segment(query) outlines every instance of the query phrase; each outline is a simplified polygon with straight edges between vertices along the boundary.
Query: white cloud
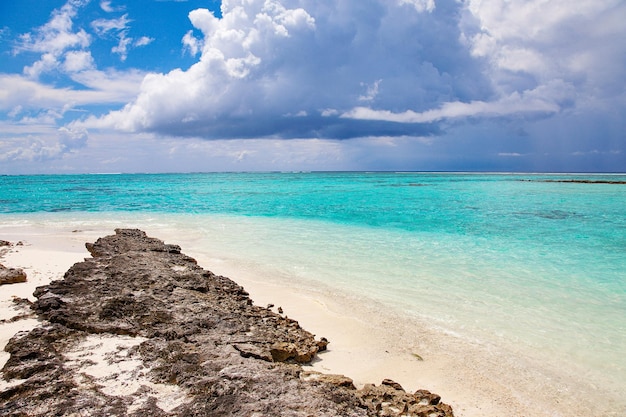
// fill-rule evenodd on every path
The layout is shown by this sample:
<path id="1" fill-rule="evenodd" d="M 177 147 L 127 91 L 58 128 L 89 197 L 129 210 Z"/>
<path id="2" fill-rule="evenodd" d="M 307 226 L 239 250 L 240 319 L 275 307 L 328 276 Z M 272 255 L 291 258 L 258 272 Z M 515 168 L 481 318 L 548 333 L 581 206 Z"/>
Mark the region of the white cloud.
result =
<path id="1" fill-rule="evenodd" d="M 59 138 L 59 142 L 63 147 L 64 150 L 68 151 L 84 147 L 86 146 L 89 135 L 86 129 L 70 129 L 66 127 L 62 127 L 58 129 Z"/>
<path id="2" fill-rule="evenodd" d="M 145 36 L 135 39 L 128 36 L 130 29 L 130 24 L 132 20 L 128 18 L 128 14 L 125 14 L 120 17 L 115 19 L 97 19 L 91 22 L 91 25 L 98 35 L 103 38 L 113 37 L 118 41 L 117 45 L 111 48 L 111 52 L 119 55 L 121 61 L 125 61 L 128 56 L 129 49 L 135 47 L 141 47 L 150 44 L 155 39 Z"/>
<path id="3" fill-rule="evenodd" d="M 193 36 L 193 31 L 189 30 L 183 37 L 182 42 L 184 46 L 184 50 L 188 50 L 192 56 L 196 56 L 202 49 L 202 41 Z"/>
<path id="4" fill-rule="evenodd" d="M 623 62 L 610 56 L 623 56 L 626 51 L 626 44 L 617 40 L 626 36 L 626 28 L 623 24 L 626 18 L 626 3 L 619 0 L 596 1 L 592 0 L 581 0 L 574 3 L 566 0 L 545 1 L 541 0 L 497 0 L 488 2 L 470 0 L 466 3 L 468 12 L 463 23 L 464 35 L 473 54 L 488 60 L 491 66 L 490 75 L 495 85 L 505 93 L 518 89 L 518 85 L 530 76 L 537 85 L 548 83 L 556 79 L 575 84 L 580 88 L 591 90 L 599 88 L 605 89 L 623 69 Z"/>
<path id="5" fill-rule="evenodd" d="M 18 75 L 8 75 L 0 74 L 0 110 L 11 111 L 19 106 L 22 110 L 55 109 L 61 113 L 74 106 L 114 103 L 124 103 L 136 95 L 139 89 L 140 82 L 144 74 L 136 71 L 130 72 L 103 72 L 95 70 L 78 72 L 73 75 L 74 79 L 90 89 L 76 90 L 68 87 L 60 88 L 40 83 Z"/>
<path id="6" fill-rule="evenodd" d="M 373 84 L 369 85 L 362 83 L 360 84 L 366 86 L 367 88 L 366 94 L 364 95 L 359 96 L 359 101 L 363 101 L 370 102 L 375 99 L 378 94 L 379 90 L 379 86 L 382 81 L 382 79 L 378 79 L 380 80 L 376 80 Z"/>
<path id="7" fill-rule="evenodd" d="M 530 113 L 557 113 L 560 109 L 559 104 L 549 99 L 544 98 L 536 90 L 523 92 L 522 94 L 515 92 L 498 100 L 489 102 L 481 101 L 462 102 L 458 101 L 444 103 L 438 108 L 420 112 L 409 110 L 398 113 L 391 112 L 387 110 L 376 110 L 365 107 L 357 107 L 341 115 L 342 118 L 385 121 L 399 123 L 430 123 L 448 119 L 454 119 L 472 117 L 498 117 Z"/>
<path id="8" fill-rule="evenodd" d="M 143 18 L 108 1 L 93 2 L 113 19 L 99 19 L 83 27 L 94 33 L 93 38 L 78 24 L 83 1 L 71 1 L 53 13 L 48 23 L 19 38 L 13 53 L 32 52 L 38 54 L 21 75 L 0 74 L 0 109 L 7 115 L 0 125 L 1 152 L 23 160 L 57 157 L 68 161 L 78 152 L 98 161 L 108 161 L 112 170 L 124 170 L 123 165 L 149 170 L 155 160 L 167 170 L 203 169 L 207 165 L 229 169 L 297 169 L 350 168 L 442 169 L 426 162 L 427 156 L 441 161 L 456 158 L 470 168 L 477 166 L 470 156 L 482 152 L 494 161 L 523 164 L 539 155 L 572 155 L 581 150 L 596 149 L 603 154 L 575 155 L 577 160 L 601 156 L 615 166 L 624 160 L 623 115 L 626 110 L 624 59 L 626 55 L 626 3 L 618 0 L 576 2 L 535 0 L 454 1 L 414 0 L 223 0 L 220 19 L 204 8 L 189 12 L 189 26 L 180 28 L 181 48 L 196 61 L 190 67 L 186 57 L 180 68 L 163 74 L 134 71 L 99 70 L 91 51 L 91 42 L 111 41 L 112 51 L 123 60 L 137 47 L 159 44 L 149 37 L 133 35 L 130 20 Z M 7 140 L 14 140 L 14 151 L 5 153 Z M 529 150 L 531 146 L 547 148 L 542 152 Z M 37 80 L 46 73 L 45 83 Z"/>
<path id="9" fill-rule="evenodd" d="M 51 53 L 55 55 L 59 54 L 69 48 L 77 47 L 82 48 L 87 47 L 90 43 L 89 35 L 82 29 L 73 33 L 73 25 L 72 18 L 76 15 L 77 11 L 85 2 L 81 1 L 69 1 L 60 10 L 55 10 L 50 21 L 35 31 L 35 33 L 28 33 L 20 36 L 20 42 L 16 47 L 14 52 L 18 53 L 24 51 Z"/>
<path id="10" fill-rule="evenodd" d="M 431 12 L 435 9 L 435 0 L 398 0 L 399 4 L 404 5 L 404 4 L 408 5 L 412 5 L 418 12 L 422 12 L 426 11 Z"/>
<path id="11" fill-rule="evenodd" d="M 223 19 L 218 19 L 207 9 L 194 10 L 189 15 L 191 23 L 204 34 L 204 38 L 201 42 L 188 33 L 182 41 L 193 55 L 202 48 L 200 60 L 187 71 L 175 70 L 167 74 L 149 74 L 143 81 L 141 94 L 121 111 L 112 113 L 100 121 L 93 120 L 86 122 L 101 126 L 108 123 L 121 129 L 132 131 L 148 129 L 162 122 L 167 123 L 171 120 L 186 126 L 191 126 L 217 119 L 221 113 L 236 117 L 245 116 L 248 111 L 253 111 L 264 99 L 252 83 L 264 76 L 262 69 L 264 63 L 272 64 L 268 55 L 277 53 L 274 41 L 310 31 L 314 28 L 314 19 L 302 9 L 288 9 L 276 1 L 224 2 L 222 6 Z M 256 95 L 252 103 L 245 102 Z"/>
<path id="12" fill-rule="evenodd" d="M 323 109 L 321 112 L 321 116 L 324 117 L 330 117 L 339 115 L 339 111 L 335 109 Z"/>
<path id="13" fill-rule="evenodd" d="M 38 28 L 34 32 L 21 35 L 18 43 L 13 52 L 17 54 L 25 51 L 42 53 L 41 58 L 30 66 L 24 67 L 24 73 L 32 78 L 37 78 L 42 74 L 55 69 L 59 66 L 59 61 L 67 50 L 81 50 L 89 46 L 91 41 L 90 36 L 82 29 L 74 32 L 72 19 L 76 16 L 78 9 L 84 5 L 86 1 L 70 0 L 61 8 L 54 11 L 49 22 Z"/>
<path id="14" fill-rule="evenodd" d="M 143 36 L 134 41 L 134 45 L 135 47 L 139 47 L 148 45 L 154 41 L 154 38 L 152 38 L 145 36 Z"/>
<path id="15" fill-rule="evenodd" d="M 520 114 L 553 115 L 575 102 L 577 95 L 574 79 L 560 78 L 532 35 L 552 39 L 547 33 L 570 15 L 561 8 L 554 8 L 555 14 L 538 22 L 533 20 L 540 11 L 535 4 L 525 6 L 519 2 L 498 3 L 492 7 L 473 2 L 455 5 L 472 15 L 473 19 L 438 21 L 432 13 L 436 4 L 431 1 L 398 1 L 396 5 L 370 0 L 359 9 L 355 0 L 346 0 L 333 4 L 326 2 L 308 4 L 307 8 L 288 9 L 283 3 L 273 0 L 230 0 L 222 3 L 222 19 L 217 19 L 207 8 L 189 12 L 190 23 L 204 35 L 199 39 L 189 30 L 181 41 L 191 55 L 201 54 L 198 62 L 186 71 L 176 70 L 166 74 L 151 74 L 144 80 L 140 95 L 121 110 L 98 120 L 91 118 L 85 125 L 111 126 L 128 131 L 156 131 L 167 134 L 204 136 L 208 138 L 262 136 L 304 137 L 309 136 L 352 137 L 356 135 L 431 134 L 431 130 L 406 130 L 388 124 L 428 124 L 450 119 L 506 117 Z M 520 80 L 513 74 L 520 72 L 536 76 L 533 80 Z M 361 12 L 350 21 L 342 11 Z M 498 19 L 518 19 L 514 24 L 502 25 Z M 406 5 L 413 6 L 417 13 L 406 13 Z M 530 24 L 530 35 L 521 29 Z M 486 68 L 480 58 L 489 58 Z M 296 119 L 296 112 L 307 115 Z M 380 88 L 384 78 L 385 90 Z"/>
<path id="16" fill-rule="evenodd" d="M 132 20 L 128 19 L 128 14 L 125 14 L 119 18 L 115 19 L 97 19 L 92 22 L 91 25 L 99 36 L 105 36 L 111 31 L 118 32 L 126 30 Z"/>
<path id="17" fill-rule="evenodd" d="M 8 112 L 7 115 L 9 118 L 13 119 L 19 115 L 22 111 L 23 110 L 23 106 L 21 105 L 16 105 L 13 109 Z"/>
<path id="18" fill-rule="evenodd" d="M 67 72 L 72 73 L 93 69 L 95 67 L 95 63 L 91 54 L 89 51 L 71 51 L 65 54 L 63 65 L 63 69 Z"/>
<path id="19" fill-rule="evenodd" d="M 0 128 L 2 132 L 0 136 L 0 161 L 6 164 L 30 162 L 38 163 L 57 160 L 85 147 L 89 136 L 87 130 L 73 130 L 62 127 L 58 130 L 54 125 L 40 124 L 35 124 L 27 126 L 19 132 L 15 132 L 10 129 L 5 129 L 0 121 Z"/>
<path id="20" fill-rule="evenodd" d="M 123 103 L 130 100 L 136 95 L 143 75 L 135 70 L 120 72 L 112 70 L 104 72 L 98 71 L 93 57 L 88 49 L 91 43 L 91 37 L 82 29 L 75 30 L 73 20 L 79 11 L 88 1 L 70 0 L 58 10 L 53 11 L 49 21 L 31 32 L 20 36 L 20 41 L 13 53 L 30 52 L 42 52 L 40 59 L 24 69 L 24 73 L 29 79 L 16 75 L 0 74 L 0 85 L 3 89 L 0 93 L 0 110 L 19 106 L 22 112 L 29 112 L 22 119 L 22 123 L 43 118 L 48 120 L 61 118 L 68 109 L 83 105 L 100 105 L 110 103 Z M 88 89 L 75 89 L 68 87 L 58 87 L 36 81 L 39 76 L 52 71 L 58 71 Z M 125 14 L 124 18 L 105 21 L 96 26 L 102 33 L 124 27 L 129 21 Z M 149 43 L 149 38 L 140 38 L 135 45 L 140 46 Z"/>
<path id="21" fill-rule="evenodd" d="M 509 114 L 509 112 L 504 111 L 499 107 L 497 103 L 489 103 L 481 101 L 474 101 L 469 103 L 457 102 L 446 103 L 438 109 L 430 110 L 423 112 L 417 112 L 410 110 L 398 113 L 396 113 L 386 110 L 377 110 L 366 107 L 357 107 L 341 115 L 342 118 L 353 119 L 383 121 L 398 123 L 429 123 L 439 121 L 443 119 L 485 115 L 500 115 Z"/>
<path id="22" fill-rule="evenodd" d="M 112 52 L 120 55 L 120 60 L 124 62 L 127 58 L 128 54 L 128 47 L 130 43 L 131 45 L 132 39 L 127 37 L 125 33 L 121 33 L 119 37 L 119 40 L 118 45 L 112 48 L 111 51 Z"/>
<path id="23" fill-rule="evenodd" d="M 94 98 L 91 104 L 117 103 L 123 103 L 127 102 L 136 96 L 139 91 L 141 83 L 146 73 L 138 70 L 118 71 L 111 69 L 105 71 L 95 70 L 84 71 L 72 75 L 73 80 L 90 89 L 94 94 Z"/>
<path id="24" fill-rule="evenodd" d="M 110 12 L 108 13 L 115 11 L 115 10 L 111 5 L 111 1 L 104 0 L 100 2 L 100 7 L 106 12 Z"/>
<path id="25" fill-rule="evenodd" d="M 37 137 L 30 137 L 17 141 L 11 142 L 11 146 L 0 155 L 0 161 L 6 164 L 11 163 L 18 163 L 19 166 L 25 162 L 30 163 L 34 163 L 38 165 L 42 163 L 62 159 L 73 151 L 64 146 L 61 142 Z M 0 151 L 3 147 L 0 142 Z"/>
<path id="26" fill-rule="evenodd" d="M 432 99 L 446 94 L 452 98 L 458 98 L 448 84 L 451 76 L 460 81 L 467 77 L 478 88 L 485 84 L 467 52 L 442 66 L 434 63 L 444 50 L 443 43 L 458 43 L 458 29 L 453 20 L 439 22 L 403 4 L 374 0 L 306 3 L 307 7 L 287 8 L 286 3 L 274 0 L 230 0 L 222 3 L 222 18 L 217 18 L 208 9 L 197 9 L 188 14 L 194 28 L 202 34 L 200 38 L 189 30 L 182 39 L 183 48 L 193 56 L 200 54 L 198 61 L 187 70 L 178 69 L 166 74 L 151 74 L 145 78 L 140 95 L 122 109 L 99 119 L 93 118 L 85 121 L 85 126 L 112 126 L 129 132 L 152 131 L 181 136 L 203 136 L 211 139 L 226 137 L 350 137 L 366 134 L 392 134 L 394 127 L 376 126 L 358 121 L 349 122 L 336 116 L 364 102 L 393 107 L 427 107 Z M 428 2 L 411 2 L 413 6 L 423 3 L 425 11 L 431 9 Z M 425 133 L 412 128 L 398 134 Z M 463 53 L 462 46 L 452 46 L 455 53 Z M 433 42 L 430 38 L 437 30 L 442 31 Z M 452 66 L 469 64 L 461 70 Z M 361 15 L 351 16 L 356 9 Z M 308 116 L 292 116 L 299 112 Z"/>
<path id="27" fill-rule="evenodd" d="M 100 2 L 100 6 L 102 10 L 108 13 L 112 13 L 118 11 L 124 10 L 124 6 L 112 6 L 112 1 L 108 0 L 104 0 Z"/>
<path id="28" fill-rule="evenodd" d="M 39 162 L 57 158 L 61 156 L 63 152 L 63 146 L 56 140 L 49 140 L 36 136 L 29 136 L 25 137 L 15 137 L 0 141 L 0 162 L 6 164 L 12 162 Z"/>
<path id="29" fill-rule="evenodd" d="M 202 31 L 205 36 L 211 36 L 216 29 L 217 31 L 219 24 L 219 20 L 214 16 L 212 12 L 207 9 L 196 9 L 191 11 L 188 15 L 189 19 L 194 27 Z"/>
<path id="30" fill-rule="evenodd" d="M 46 53 L 41 56 L 40 60 L 37 61 L 30 66 L 26 66 L 24 69 L 24 74 L 31 78 L 35 79 L 39 77 L 43 73 L 49 72 L 57 68 L 59 64 L 58 57 L 51 53 Z"/>
<path id="31" fill-rule="evenodd" d="M 501 152 L 497 154 L 499 155 L 497 156 L 502 157 L 516 158 L 524 156 L 523 154 L 515 152 Z"/>

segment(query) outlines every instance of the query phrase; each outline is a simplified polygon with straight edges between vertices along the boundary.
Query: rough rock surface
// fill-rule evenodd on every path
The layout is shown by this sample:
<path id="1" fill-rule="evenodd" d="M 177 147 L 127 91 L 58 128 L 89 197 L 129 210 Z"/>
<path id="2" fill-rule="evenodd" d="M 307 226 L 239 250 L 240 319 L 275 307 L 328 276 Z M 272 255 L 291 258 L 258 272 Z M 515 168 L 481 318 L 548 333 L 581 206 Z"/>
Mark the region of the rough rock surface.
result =
<path id="1" fill-rule="evenodd" d="M 63 279 L 37 289 L 33 307 L 42 321 L 41 326 L 29 332 L 17 334 L 4 349 L 11 355 L 2 372 L 6 388 L 0 392 L 0 416 L 85 415 L 186 416 L 453 416 L 451 408 L 441 402 L 439 397 L 426 391 L 407 393 L 395 382 L 386 380 L 379 386 L 369 385 L 357 391 L 349 377 L 302 371 L 300 364 L 308 362 L 329 343 L 325 339 L 317 340 L 295 321 L 253 304 L 244 289 L 232 281 L 202 269 L 195 260 L 181 253 L 180 248 L 148 237 L 140 230 L 118 229 L 115 235 L 102 238 L 87 247 L 93 257 L 71 267 Z"/>
<path id="2" fill-rule="evenodd" d="M 17 283 L 26 282 L 27 276 L 25 272 L 21 269 L 12 268 L 8 268 L 1 264 L 0 265 L 0 285 L 10 284 Z"/>
<path id="3" fill-rule="evenodd" d="M 27 280 L 27 276 L 25 272 L 21 269 L 8 268 L 1 264 L 0 265 L 0 285 L 18 283 L 24 282 Z M 9 249 L 13 246 L 11 242 L 3 240 L 0 240 L 0 260 Z"/>

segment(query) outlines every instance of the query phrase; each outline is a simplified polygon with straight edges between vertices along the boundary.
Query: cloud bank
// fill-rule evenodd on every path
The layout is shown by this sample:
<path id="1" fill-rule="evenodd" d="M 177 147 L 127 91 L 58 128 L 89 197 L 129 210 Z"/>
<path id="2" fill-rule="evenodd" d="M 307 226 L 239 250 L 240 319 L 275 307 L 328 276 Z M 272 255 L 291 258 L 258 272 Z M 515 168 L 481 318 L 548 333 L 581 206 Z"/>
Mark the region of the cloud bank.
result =
<path id="1" fill-rule="evenodd" d="M 439 127 L 421 121 L 400 123 L 394 119 L 351 117 L 350 110 L 365 104 L 372 109 L 409 109 L 426 111 L 434 104 L 477 98 L 488 99 L 494 92 L 482 71 L 483 63 L 476 60 L 460 41 L 459 20 L 449 18 L 457 3 L 434 7 L 433 1 L 404 1 L 390 2 L 374 0 L 300 1 L 252 0 L 253 1 L 223 1 L 220 20 L 207 9 L 196 9 L 188 15 L 194 30 L 187 33 L 182 40 L 186 52 L 198 56 L 198 61 L 186 70 L 178 69 L 165 74 L 150 74 L 144 79 L 139 96 L 120 111 L 112 112 L 104 118 L 88 120 L 85 125 L 89 127 L 109 127 L 130 132 L 148 131 L 166 135 L 201 137 L 206 139 L 267 137 L 282 138 L 323 138 L 340 139 L 368 136 L 426 136 L 438 133 Z"/>
<path id="2" fill-rule="evenodd" d="M 619 0 L 549 0 L 287 0 L 222 0 L 219 12 L 189 6 L 187 27 L 178 28 L 176 60 L 158 72 L 128 65 L 135 53 L 151 50 L 153 62 L 173 56 L 154 48 L 159 42 L 159 31 L 136 34 L 129 29 L 147 18 L 122 1 L 71 0 L 51 14 L 48 21 L 17 37 L 10 52 L 14 58 L 35 57 L 18 72 L 0 71 L 0 149 L 3 161 L 32 161 L 102 153 L 101 161 L 132 161 L 126 155 L 139 154 L 146 165 L 155 159 L 175 170 L 190 166 L 184 162 L 198 159 L 192 170 L 203 170 L 201 156 L 229 155 L 232 169 L 297 169 L 297 164 L 310 169 L 372 169 L 626 170 L 626 25 L 626 3 Z M 103 65 L 103 52 L 113 57 Z M 2 28 L 0 35 L 5 40 L 9 29 Z"/>
<path id="3" fill-rule="evenodd" d="M 273 0 L 223 0 L 220 20 L 207 9 L 196 9 L 188 15 L 193 28 L 181 39 L 186 52 L 198 56 L 198 61 L 186 70 L 178 69 L 165 74 L 150 74 L 144 79 L 138 97 L 122 109 L 84 123 L 89 127 L 109 127 L 128 132 L 150 131 L 165 135 L 201 137 L 207 139 L 264 137 L 285 138 L 322 138 L 341 139 L 366 136 L 424 136 L 440 134 L 449 120 L 521 117 L 550 117 L 573 108 L 596 104 L 598 98 L 617 94 L 623 102 L 623 92 L 615 89 L 623 79 L 625 43 L 613 41 L 624 34 L 625 7 L 621 1 L 577 1 L 575 7 L 568 1 L 470 1 L 396 0 L 281 1 Z"/>

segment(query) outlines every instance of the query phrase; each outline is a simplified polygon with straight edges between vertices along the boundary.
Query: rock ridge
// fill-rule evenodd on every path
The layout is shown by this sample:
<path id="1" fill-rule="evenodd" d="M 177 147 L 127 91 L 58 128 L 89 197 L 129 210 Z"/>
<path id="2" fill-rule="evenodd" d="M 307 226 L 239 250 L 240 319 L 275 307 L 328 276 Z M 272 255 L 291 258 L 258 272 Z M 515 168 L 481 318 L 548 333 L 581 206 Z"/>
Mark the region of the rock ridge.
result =
<path id="1" fill-rule="evenodd" d="M 10 268 L 3 266 L 5 265 L 0 264 L 0 285 L 19 283 L 26 282 L 27 278 L 26 273 L 22 269 L 16 268 Z M 0 240 L 0 258 L 2 257 L 5 251 L 14 245 L 12 243 L 4 240 Z"/>
<path id="2" fill-rule="evenodd" d="M 329 344 L 325 338 L 317 339 L 294 320 L 254 304 L 245 290 L 233 281 L 201 268 L 194 259 L 183 254 L 179 246 L 164 243 L 137 229 L 116 229 L 114 234 L 85 245 L 92 256 L 72 266 L 62 279 L 36 289 L 32 308 L 42 322 L 35 330 L 16 334 L 4 349 L 11 355 L 1 372 L 6 382 L 0 392 L 0 416 L 84 415 L 105 416 L 396 416 L 453 417 L 452 408 L 440 402 L 440 397 L 427 391 L 407 392 L 397 383 L 386 379 L 378 386 L 369 384 L 358 391 L 349 377 L 304 371 L 301 365 L 309 362 Z"/>

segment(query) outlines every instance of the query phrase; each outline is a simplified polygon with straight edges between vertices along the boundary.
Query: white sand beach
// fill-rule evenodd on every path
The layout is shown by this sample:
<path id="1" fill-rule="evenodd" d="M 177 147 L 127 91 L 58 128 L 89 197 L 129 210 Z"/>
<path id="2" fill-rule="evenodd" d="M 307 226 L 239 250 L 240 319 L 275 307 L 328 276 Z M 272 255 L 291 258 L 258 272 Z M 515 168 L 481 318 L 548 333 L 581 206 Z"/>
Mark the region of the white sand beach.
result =
<path id="1" fill-rule="evenodd" d="M 601 411 L 596 400 L 598 393 L 582 379 L 564 378 L 523 359 L 501 351 L 499 347 L 469 342 L 415 320 L 402 320 L 398 314 L 372 302 L 321 288 L 306 288 L 302 285 L 291 285 L 282 278 L 271 275 L 270 271 L 254 270 L 203 251 L 195 242 L 166 230 L 146 230 L 149 235 L 181 246 L 184 253 L 195 258 L 201 266 L 218 274 L 227 276 L 246 288 L 256 305 L 274 304 L 312 333 L 330 340 L 329 350 L 321 354 L 311 366 L 314 370 L 347 375 L 359 386 L 368 383 L 380 383 L 383 378 L 390 378 L 401 384 L 406 390 L 427 389 L 442 396 L 443 401 L 453 406 L 455 415 L 462 417 L 533 416 L 617 416 L 624 411 L 618 403 L 605 402 Z M 29 277 L 26 283 L 0 286 L 0 347 L 4 347 L 10 338 L 18 331 L 31 329 L 39 323 L 31 318 L 8 322 L 11 318 L 23 313 L 12 301 L 13 297 L 31 298 L 36 287 L 60 278 L 71 265 L 90 256 L 83 244 L 114 232 L 103 224 L 102 228 L 92 227 L 87 230 L 47 227 L 0 226 L 0 239 L 22 243 L 7 249 L 0 260 L 4 266 L 24 269 Z M 8 353 L 0 352 L 0 367 L 8 360 Z M 7 386 L 7 381 L 1 381 L 0 390 Z"/>

